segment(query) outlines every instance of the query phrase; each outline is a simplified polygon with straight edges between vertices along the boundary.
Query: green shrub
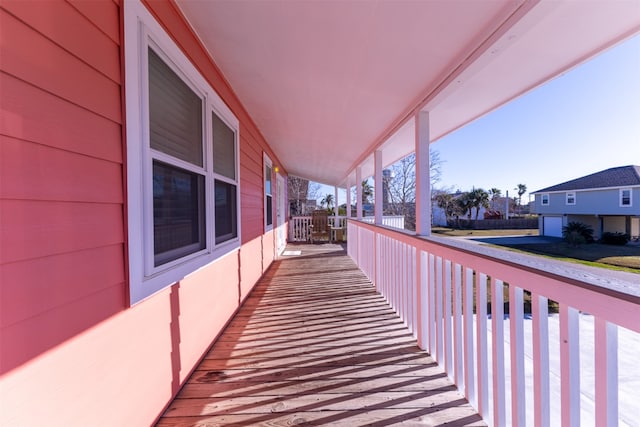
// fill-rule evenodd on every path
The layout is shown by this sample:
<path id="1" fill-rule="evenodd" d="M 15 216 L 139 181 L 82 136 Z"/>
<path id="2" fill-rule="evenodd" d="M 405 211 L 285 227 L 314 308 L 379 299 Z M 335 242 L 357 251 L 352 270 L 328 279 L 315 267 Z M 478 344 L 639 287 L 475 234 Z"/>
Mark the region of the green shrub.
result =
<path id="1" fill-rule="evenodd" d="M 566 233 L 562 233 L 564 234 L 564 238 L 566 242 L 575 247 L 586 243 L 587 242 L 585 238 L 582 234 L 577 231 L 573 230 Z"/>
<path id="2" fill-rule="evenodd" d="M 602 234 L 601 243 L 605 244 L 614 245 L 626 245 L 629 240 L 630 240 L 630 236 L 627 234 L 619 232 L 606 232 Z"/>
<path id="3" fill-rule="evenodd" d="M 572 221 L 567 224 L 562 230 L 563 237 L 570 245 L 577 246 L 581 244 L 594 242 L 593 233 L 593 228 L 586 224 L 579 222 Z"/>

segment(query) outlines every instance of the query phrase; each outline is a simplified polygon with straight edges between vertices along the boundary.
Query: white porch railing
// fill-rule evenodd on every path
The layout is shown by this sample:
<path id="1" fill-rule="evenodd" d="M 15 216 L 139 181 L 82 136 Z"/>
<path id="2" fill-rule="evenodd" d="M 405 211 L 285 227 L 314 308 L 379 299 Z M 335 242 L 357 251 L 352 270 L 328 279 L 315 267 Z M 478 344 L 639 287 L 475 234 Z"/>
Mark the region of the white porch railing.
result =
<path id="1" fill-rule="evenodd" d="M 588 425 L 604 426 L 633 425 L 637 420 L 637 397 L 640 392 L 640 369 L 637 363 L 637 353 L 640 349 L 640 275 L 604 271 L 597 274 L 540 258 L 443 238 L 424 238 L 351 220 L 348 224 L 348 252 L 415 335 L 421 347 L 427 350 L 486 421 L 494 426 L 555 425 L 569 426 Z M 558 314 L 548 313 L 549 302 L 553 308 L 558 307 Z M 532 308 L 525 316 L 525 301 Z"/>
<path id="2" fill-rule="evenodd" d="M 382 225 L 399 229 L 404 230 L 404 216 L 382 216 Z M 372 224 L 374 223 L 374 217 L 364 217 L 362 220 L 365 222 Z"/>
<path id="3" fill-rule="evenodd" d="M 289 241 L 292 242 L 309 240 L 309 227 L 311 224 L 311 216 L 295 216 L 290 218 L 289 223 Z M 400 229 L 404 229 L 404 216 L 383 216 L 383 225 Z M 338 216 L 338 227 L 345 228 L 346 230 L 347 216 Z M 330 226 L 334 226 L 335 222 L 335 216 L 329 216 L 329 222 Z M 362 220 L 369 223 L 374 223 L 374 217 L 366 217 Z"/>

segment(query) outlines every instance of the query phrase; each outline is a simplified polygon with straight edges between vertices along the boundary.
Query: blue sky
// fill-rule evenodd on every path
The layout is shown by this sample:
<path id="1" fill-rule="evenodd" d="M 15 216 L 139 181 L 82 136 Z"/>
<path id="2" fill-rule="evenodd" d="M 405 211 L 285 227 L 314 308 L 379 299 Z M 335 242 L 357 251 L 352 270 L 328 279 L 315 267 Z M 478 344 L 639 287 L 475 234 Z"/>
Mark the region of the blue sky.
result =
<path id="1" fill-rule="evenodd" d="M 465 191 L 475 187 L 489 188 L 496 187 L 513 194 L 513 189 L 520 183 L 526 184 L 529 192 L 612 167 L 633 164 L 640 165 L 640 36 L 635 36 L 516 100 L 432 144 L 432 148 L 438 150 L 443 161 L 441 186 Z"/>
<path id="2" fill-rule="evenodd" d="M 518 183 L 525 184 L 530 192 L 611 167 L 633 164 L 640 165 L 640 34 L 614 47 L 574 69 L 432 144 L 432 148 L 440 152 L 442 177 L 438 187 L 466 191 L 473 187 L 498 188 L 512 196 Z M 333 187 L 321 186 L 319 197 L 333 192 Z M 340 203 L 344 202 L 344 192 L 340 191 Z M 529 198 L 527 193 L 523 198 L 523 202 Z"/>

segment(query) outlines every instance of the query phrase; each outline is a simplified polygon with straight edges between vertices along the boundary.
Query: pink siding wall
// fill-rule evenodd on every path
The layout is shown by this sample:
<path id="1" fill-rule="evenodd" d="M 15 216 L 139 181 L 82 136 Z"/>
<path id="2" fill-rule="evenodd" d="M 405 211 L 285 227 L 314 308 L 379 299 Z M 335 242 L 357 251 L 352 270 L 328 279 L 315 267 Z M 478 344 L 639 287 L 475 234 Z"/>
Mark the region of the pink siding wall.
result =
<path id="1" fill-rule="evenodd" d="M 154 0 L 148 7 L 240 119 L 241 169 L 242 249 L 226 256 L 170 288 L 131 308 L 127 307 L 123 158 L 120 40 L 121 20 L 120 1 L 50 1 L 37 3 L 5 0 L 0 5 L 1 90 L 0 153 L 0 296 L 0 425 L 68 425 L 148 425 L 158 416 L 203 353 L 274 258 L 274 232 L 264 233 L 262 159 L 265 150 L 274 162 L 278 160 L 171 2 Z"/>

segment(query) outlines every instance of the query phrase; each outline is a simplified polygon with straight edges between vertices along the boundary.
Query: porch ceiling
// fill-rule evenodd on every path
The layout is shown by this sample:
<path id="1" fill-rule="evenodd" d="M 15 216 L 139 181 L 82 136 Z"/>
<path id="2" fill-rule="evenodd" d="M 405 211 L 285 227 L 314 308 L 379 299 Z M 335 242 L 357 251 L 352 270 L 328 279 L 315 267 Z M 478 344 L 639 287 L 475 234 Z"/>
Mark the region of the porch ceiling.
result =
<path id="1" fill-rule="evenodd" d="M 549 1 L 496 0 L 366 1 L 213 1 L 175 0 L 289 173 L 332 185 L 343 185 L 348 175 L 354 184 L 354 167 L 363 165 L 363 178 L 373 173 L 372 151 L 377 148 L 383 149 L 383 163 L 387 165 L 414 150 L 413 115 L 418 110 L 430 110 L 431 141 L 436 140 L 640 31 L 640 4 L 637 0 Z"/>

